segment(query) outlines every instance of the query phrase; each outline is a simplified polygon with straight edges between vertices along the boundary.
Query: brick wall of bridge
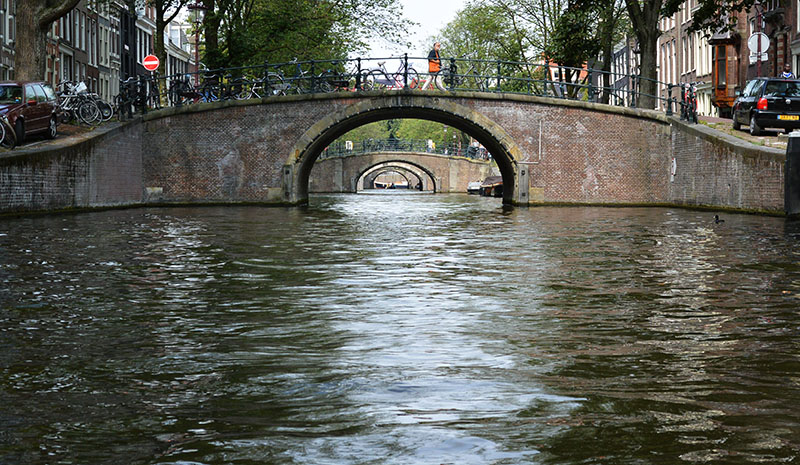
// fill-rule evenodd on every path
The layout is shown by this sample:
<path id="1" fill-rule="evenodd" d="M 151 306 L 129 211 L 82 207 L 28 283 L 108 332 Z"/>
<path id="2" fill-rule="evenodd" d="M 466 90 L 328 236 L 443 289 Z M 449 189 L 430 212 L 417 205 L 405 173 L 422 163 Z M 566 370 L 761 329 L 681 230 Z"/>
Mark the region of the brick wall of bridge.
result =
<path id="1" fill-rule="evenodd" d="M 36 149 L 20 149 L 0 154 L 0 213 L 163 203 L 224 202 L 282 203 L 282 169 L 301 134 L 312 134 L 325 115 L 346 110 L 358 98 L 333 96 L 277 99 L 271 103 L 231 102 L 169 110 L 148 115 L 143 122 L 136 121 L 123 127 L 100 132 L 97 137 L 68 145 L 49 145 Z M 523 164 L 530 172 L 528 189 L 532 203 L 619 204 L 665 204 L 717 207 L 774 213 L 783 212 L 783 154 L 776 150 L 753 146 L 744 147 L 741 141 L 729 140 L 697 125 L 688 126 L 652 113 L 573 102 L 561 102 L 522 96 L 494 96 L 484 98 L 465 93 L 446 99 L 485 116 L 504 129 L 520 148 Z M 676 160 L 675 174 L 672 178 L 672 157 Z"/>
<path id="2" fill-rule="evenodd" d="M 138 205 L 142 204 L 142 125 L 130 125 L 125 127 L 99 131 L 92 138 L 75 141 L 59 141 L 40 148 L 18 149 L 0 154 L 0 213 L 47 211 Z"/>

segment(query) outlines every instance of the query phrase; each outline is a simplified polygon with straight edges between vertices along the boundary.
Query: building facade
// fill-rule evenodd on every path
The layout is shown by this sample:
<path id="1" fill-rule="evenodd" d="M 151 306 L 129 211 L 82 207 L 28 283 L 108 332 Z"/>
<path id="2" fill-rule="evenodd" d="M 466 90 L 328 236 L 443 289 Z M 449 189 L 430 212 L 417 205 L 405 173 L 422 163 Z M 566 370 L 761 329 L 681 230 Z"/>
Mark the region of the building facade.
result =
<path id="1" fill-rule="evenodd" d="M 142 7 L 131 11 L 124 0 L 101 2 L 95 0 L 82 0 L 73 10 L 52 24 L 48 34 L 46 49 L 47 53 L 45 79 L 55 88 L 62 91 L 64 81 L 83 81 L 90 92 L 96 93 L 106 101 L 111 102 L 118 93 L 120 80 L 132 76 L 150 74 L 140 65 L 146 55 L 153 53 L 155 28 L 155 10 L 151 7 Z M 0 0 L 0 80 L 14 79 L 15 3 L 22 0 Z M 170 24 L 164 34 L 169 63 L 158 68 L 160 73 L 183 72 L 194 68 L 190 46 L 184 33 L 175 34 L 174 30 L 185 31 L 188 25 Z"/>
<path id="2" fill-rule="evenodd" d="M 790 63 L 796 75 L 800 68 L 800 0 L 764 0 L 757 2 L 750 10 L 737 13 L 728 18 L 731 29 L 713 32 L 687 33 L 692 23 L 691 17 L 698 5 L 698 0 L 686 0 L 676 14 L 660 21 L 661 35 L 658 46 L 658 80 L 664 83 L 697 83 L 698 109 L 701 115 L 729 117 L 735 98 L 749 80 L 761 76 L 778 76 L 785 63 Z M 765 39 L 761 56 L 749 48 L 749 38 L 758 33 L 764 34 Z M 661 83 L 659 91 L 662 98 L 672 97 L 680 100 L 680 88 L 673 88 L 671 94 L 667 85 Z"/>

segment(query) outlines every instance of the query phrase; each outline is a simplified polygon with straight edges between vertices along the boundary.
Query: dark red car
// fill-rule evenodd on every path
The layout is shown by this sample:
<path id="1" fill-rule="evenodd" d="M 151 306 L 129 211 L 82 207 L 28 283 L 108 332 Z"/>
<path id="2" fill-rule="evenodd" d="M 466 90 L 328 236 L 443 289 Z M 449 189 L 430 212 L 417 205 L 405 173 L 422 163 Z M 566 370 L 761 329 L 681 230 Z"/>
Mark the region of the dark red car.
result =
<path id="1" fill-rule="evenodd" d="M 1 81 L 0 86 L 0 115 L 6 115 L 11 126 L 15 129 L 18 144 L 22 143 L 28 135 L 37 134 L 42 134 L 47 138 L 55 138 L 57 133 L 57 113 L 58 107 L 56 94 L 48 84 L 43 82 L 17 81 Z"/>

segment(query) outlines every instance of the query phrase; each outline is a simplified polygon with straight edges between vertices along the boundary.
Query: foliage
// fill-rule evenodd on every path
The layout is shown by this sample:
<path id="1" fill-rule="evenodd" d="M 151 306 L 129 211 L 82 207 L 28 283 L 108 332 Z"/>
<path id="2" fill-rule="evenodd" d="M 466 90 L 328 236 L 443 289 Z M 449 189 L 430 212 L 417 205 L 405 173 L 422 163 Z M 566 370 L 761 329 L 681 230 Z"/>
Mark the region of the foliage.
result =
<path id="1" fill-rule="evenodd" d="M 590 58 L 595 56 L 600 50 L 600 44 L 595 39 L 595 26 L 599 21 L 599 10 L 593 6 L 597 4 L 584 5 L 589 2 L 574 1 L 561 16 L 557 19 L 551 39 L 545 51 L 546 55 L 555 62 L 563 66 L 572 67 L 579 67 Z"/>
<path id="2" fill-rule="evenodd" d="M 471 139 L 468 135 L 452 127 L 436 122 L 418 119 L 394 119 L 370 123 L 352 130 L 339 138 L 340 141 L 349 140 L 357 144 L 362 141 L 372 139 L 388 139 L 393 137 L 403 140 L 432 140 L 440 147 L 443 143 L 451 144 L 460 140 L 463 146 L 468 145 Z M 452 138 L 455 133 L 456 137 Z"/>
<path id="3" fill-rule="evenodd" d="M 402 35 L 406 33 L 405 23 L 397 20 L 403 15 L 398 3 L 388 0 L 215 0 L 206 20 L 205 33 L 216 32 L 218 39 L 207 45 L 208 54 L 205 58 L 209 67 L 226 67 L 262 64 L 265 60 L 272 63 L 287 62 L 295 58 L 300 60 L 345 58 L 348 52 L 366 49 L 368 40 L 375 35 L 399 42 Z"/>
<path id="4" fill-rule="evenodd" d="M 731 29 L 735 27 L 736 13 L 752 8 L 757 0 L 698 0 L 697 8 L 693 10 L 692 19 L 692 24 L 688 30 L 689 33 L 694 32 L 705 32 L 709 34 L 722 29 Z M 683 3 L 683 0 L 666 0 L 663 13 L 667 16 L 674 14 L 678 11 Z"/>
<path id="5" fill-rule="evenodd" d="M 467 57 L 484 60 L 525 61 L 525 55 L 524 35 L 514 28 L 510 18 L 506 16 L 501 8 L 490 4 L 478 2 L 471 2 L 464 9 L 458 12 L 454 20 L 447 24 L 442 30 L 436 39 L 442 43 L 442 52 L 444 56 Z"/>

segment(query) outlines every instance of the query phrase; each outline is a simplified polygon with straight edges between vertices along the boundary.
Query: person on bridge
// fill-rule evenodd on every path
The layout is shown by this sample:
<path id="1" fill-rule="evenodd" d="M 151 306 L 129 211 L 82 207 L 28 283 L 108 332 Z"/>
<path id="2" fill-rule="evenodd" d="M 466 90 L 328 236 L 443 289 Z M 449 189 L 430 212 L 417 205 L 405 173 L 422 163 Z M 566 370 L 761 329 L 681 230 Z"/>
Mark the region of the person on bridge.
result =
<path id="1" fill-rule="evenodd" d="M 442 82 L 442 79 L 440 74 L 441 68 L 441 60 L 439 52 L 441 46 L 441 42 L 435 42 L 433 48 L 428 55 L 429 69 L 429 73 L 421 87 L 422 90 L 426 90 L 431 83 L 434 82 L 439 90 L 445 91 L 446 90 Z"/>

